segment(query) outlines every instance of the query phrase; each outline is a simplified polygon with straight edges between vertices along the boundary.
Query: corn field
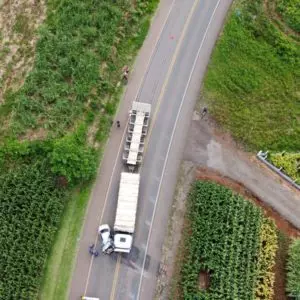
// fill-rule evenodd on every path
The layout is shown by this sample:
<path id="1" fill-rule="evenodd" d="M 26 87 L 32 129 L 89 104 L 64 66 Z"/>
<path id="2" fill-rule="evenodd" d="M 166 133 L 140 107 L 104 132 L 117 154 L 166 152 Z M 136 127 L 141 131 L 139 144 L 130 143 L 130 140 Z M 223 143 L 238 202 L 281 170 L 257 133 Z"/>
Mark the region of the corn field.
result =
<path id="1" fill-rule="evenodd" d="M 190 203 L 188 216 L 189 224 L 186 235 L 185 248 L 185 257 L 182 264 L 180 285 L 183 299 L 218 299 L 222 300 L 272 299 L 273 291 L 274 276 L 268 276 L 274 266 L 277 240 L 274 224 L 263 217 L 261 210 L 248 201 L 224 187 L 211 183 L 198 181 L 194 185 L 189 197 Z M 201 290 L 198 283 L 201 270 L 210 274 L 210 283 L 207 290 Z M 262 228 L 267 232 L 267 236 L 261 234 Z M 260 296 L 263 289 L 266 297 Z M 271 254 L 263 256 L 264 254 L 270 250 Z"/>

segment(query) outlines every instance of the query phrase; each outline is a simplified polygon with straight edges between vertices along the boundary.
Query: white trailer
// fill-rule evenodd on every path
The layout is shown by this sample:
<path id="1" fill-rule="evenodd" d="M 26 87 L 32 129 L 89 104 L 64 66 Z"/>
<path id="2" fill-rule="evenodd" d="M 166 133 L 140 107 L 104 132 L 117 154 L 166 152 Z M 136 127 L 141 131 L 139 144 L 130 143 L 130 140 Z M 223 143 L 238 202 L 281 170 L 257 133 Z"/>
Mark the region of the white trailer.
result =
<path id="1" fill-rule="evenodd" d="M 129 253 L 131 249 L 133 240 L 133 236 L 135 229 L 136 215 L 138 202 L 140 175 L 133 173 L 122 172 L 121 177 L 118 197 L 118 201 L 115 219 L 114 228 L 114 252 L 122 252 Z"/>
<path id="2" fill-rule="evenodd" d="M 128 168 L 132 171 L 136 168 L 136 166 L 142 162 L 142 157 L 143 155 L 145 138 L 147 134 L 148 130 L 150 116 L 151 110 L 151 105 L 147 103 L 133 102 L 131 111 L 129 113 L 129 121 L 126 140 L 124 148 L 123 159 Z"/>
<path id="3" fill-rule="evenodd" d="M 149 125 L 151 110 L 151 105 L 147 103 L 137 102 L 133 102 L 132 107 L 129 113 L 129 119 L 126 140 L 123 155 L 123 160 L 126 166 L 131 173 L 127 172 L 122 172 L 121 177 L 118 197 L 118 201 L 114 226 L 114 238 L 113 245 L 110 244 L 110 228 L 108 224 L 101 225 L 99 228 L 99 233 L 102 237 L 103 249 L 102 247 L 104 253 L 119 252 L 129 253 L 131 249 L 133 241 L 133 236 L 135 229 L 136 215 L 138 202 L 140 175 L 132 172 L 138 172 L 138 167 L 142 161 L 146 135 L 147 135 Z M 109 249 L 109 252 L 104 249 Z"/>

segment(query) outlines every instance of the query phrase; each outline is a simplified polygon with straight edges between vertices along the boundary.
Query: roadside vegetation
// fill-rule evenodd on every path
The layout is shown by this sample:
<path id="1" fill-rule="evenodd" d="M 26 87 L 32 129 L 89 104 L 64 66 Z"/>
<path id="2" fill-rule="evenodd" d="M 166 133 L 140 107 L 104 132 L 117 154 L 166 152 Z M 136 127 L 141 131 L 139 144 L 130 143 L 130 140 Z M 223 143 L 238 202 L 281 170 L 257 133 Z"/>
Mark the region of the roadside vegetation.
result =
<path id="1" fill-rule="evenodd" d="M 276 0 L 276 10 L 282 17 L 288 26 L 298 33 L 300 33 L 300 4 L 298 0 Z"/>
<path id="2" fill-rule="evenodd" d="M 207 103 L 216 121 L 230 131 L 235 138 L 250 150 L 272 150 L 276 152 L 286 151 L 298 153 L 300 149 L 300 97 L 300 47 L 299 42 L 286 32 L 282 31 L 270 18 L 267 11 L 269 5 L 276 4 L 277 10 L 290 28 L 299 32 L 299 1 L 263 0 L 244 1 L 236 0 L 224 30 L 214 51 L 204 84 L 203 93 L 203 101 Z"/>
<path id="3" fill-rule="evenodd" d="M 300 299 L 300 239 L 295 239 L 291 244 L 289 248 L 289 256 L 287 266 L 288 273 L 287 274 L 287 291 L 289 295 L 290 296 L 298 300 Z"/>
<path id="4" fill-rule="evenodd" d="M 263 212 L 253 204 L 223 186 L 209 182 L 198 181 L 193 184 L 189 197 L 187 217 L 184 232 L 184 242 L 179 254 L 182 259 L 179 263 L 180 273 L 170 298 L 174 299 L 273 299 L 273 287 L 275 278 L 274 267 L 278 241 L 275 224 L 269 219 L 264 217 Z"/>
<path id="5" fill-rule="evenodd" d="M 281 153 L 271 153 L 269 158 L 270 162 L 278 168 L 282 168 L 282 172 L 283 172 L 289 176 L 299 184 L 300 184 L 300 153 L 289 153 L 283 152 Z"/>
<path id="6" fill-rule="evenodd" d="M 12 26 L 17 35 L 25 35 L 25 29 L 37 35 L 35 57 L 29 50 L 27 54 L 33 62 L 32 69 L 28 74 L 29 67 L 22 72 L 22 80 L 16 76 L 16 86 L 9 85 L 5 78 L 7 70 L 18 62 L 4 58 L 1 62 L 2 85 L 6 84 L 0 103 L 0 169 L 1 241 L 0 268 L 4 275 L 0 279 L 0 299 L 36 299 L 42 295 L 43 299 L 65 299 L 76 253 L 77 240 L 81 230 L 90 190 L 97 168 L 123 88 L 120 82 L 123 66 L 131 64 L 147 33 L 152 15 L 159 0 L 78 1 L 49 0 L 47 4 L 47 12 L 45 22 L 37 29 L 29 25 L 30 17 L 21 14 L 15 17 L 6 27 Z M 1 55 L 8 55 L 10 49 L 7 43 L 7 50 Z M 7 8 L 5 2 L 1 10 Z M 0 40 L 6 42 L 9 37 Z"/>

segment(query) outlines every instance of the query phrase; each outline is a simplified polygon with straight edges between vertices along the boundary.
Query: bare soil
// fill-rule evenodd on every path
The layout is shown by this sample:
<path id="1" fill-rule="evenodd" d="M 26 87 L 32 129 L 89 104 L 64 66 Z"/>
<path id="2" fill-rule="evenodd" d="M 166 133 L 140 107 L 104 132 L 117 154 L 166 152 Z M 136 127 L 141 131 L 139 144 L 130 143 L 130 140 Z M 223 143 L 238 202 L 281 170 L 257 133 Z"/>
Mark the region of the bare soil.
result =
<path id="1" fill-rule="evenodd" d="M 210 277 L 209 272 L 202 270 L 201 272 L 200 270 L 199 279 L 199 288 L 203 290 L 205 290 L 209 288 L 210 282 Z"/>
<path id="2" fill-rule="evenodd" d="M 26 76 L 33 66 L 35 45 L 36 45 L 37 37 L 36 30 L 46 17 L 46 9 L 45 0 L 1 0 L 0 3 L 0 106 L 4 99 L 4 94 L 9 89 L 15 90 L 23 84 Z"/>

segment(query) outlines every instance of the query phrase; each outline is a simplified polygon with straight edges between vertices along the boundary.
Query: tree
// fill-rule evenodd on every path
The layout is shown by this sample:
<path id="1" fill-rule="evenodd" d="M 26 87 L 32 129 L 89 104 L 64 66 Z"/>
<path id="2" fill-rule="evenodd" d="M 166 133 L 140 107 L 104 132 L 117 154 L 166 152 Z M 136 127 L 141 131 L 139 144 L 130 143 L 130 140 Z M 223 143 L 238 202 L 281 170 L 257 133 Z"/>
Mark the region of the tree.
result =
<path id="1" fill-rule="evenodd" d="M 73 135 L 71 136 L 67 136 L 55 142 L 52 153 L 50 155 L 51 166 L 52 166 L 51 170 L 56 174 L 60 176 L 64 176 L 67 180 L 69 184 L 73 185 L 81 181 L 85 181 L 89 180 L 96 174 L 97 166 L 97 159 L 95 150 L 92 148 L 87 146 L 79 139 Z"/>

